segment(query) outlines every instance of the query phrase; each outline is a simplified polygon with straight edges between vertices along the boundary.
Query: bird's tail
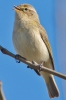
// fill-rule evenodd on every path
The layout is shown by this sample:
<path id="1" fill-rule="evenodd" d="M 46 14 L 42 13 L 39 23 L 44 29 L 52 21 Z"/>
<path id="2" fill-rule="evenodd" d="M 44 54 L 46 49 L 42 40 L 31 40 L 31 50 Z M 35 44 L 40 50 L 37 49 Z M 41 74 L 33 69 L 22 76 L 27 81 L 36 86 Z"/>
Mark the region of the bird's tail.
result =
<path id="1" fill-rule="evenodd" d="M 50 75 L 47 73 L 43 74 L 42 75 L 45 80 L 47 87 L 50 98 L 58 97 L 59 95 L 59 91 L 55 81 L 53 75 Z M 44 72 L 43 71 L 43 73 L 44 73 Z"/>
<path id="2" fill-rule="evenodd" d="M 47 87 L 50 98 L 58 97 L 59 95 L 59 91 L 55 81 L 53 76 L 50 76 L 49 78 L 49 82 L 48 83 L 46 82 Z"/>

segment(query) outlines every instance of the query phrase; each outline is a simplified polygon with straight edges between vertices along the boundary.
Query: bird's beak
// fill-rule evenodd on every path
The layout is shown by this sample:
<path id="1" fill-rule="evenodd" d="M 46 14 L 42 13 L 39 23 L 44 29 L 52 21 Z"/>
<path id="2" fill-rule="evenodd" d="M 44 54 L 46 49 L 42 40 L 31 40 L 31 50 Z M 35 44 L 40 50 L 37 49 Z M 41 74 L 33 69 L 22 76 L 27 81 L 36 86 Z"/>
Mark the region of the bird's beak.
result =
<path id="1" fill-rule="evenodd" d="M 19 7 L 14 5 L 14 6 L 13 10 L 17 11 L 15 10 L 20 10 L 20 8 Z"/>

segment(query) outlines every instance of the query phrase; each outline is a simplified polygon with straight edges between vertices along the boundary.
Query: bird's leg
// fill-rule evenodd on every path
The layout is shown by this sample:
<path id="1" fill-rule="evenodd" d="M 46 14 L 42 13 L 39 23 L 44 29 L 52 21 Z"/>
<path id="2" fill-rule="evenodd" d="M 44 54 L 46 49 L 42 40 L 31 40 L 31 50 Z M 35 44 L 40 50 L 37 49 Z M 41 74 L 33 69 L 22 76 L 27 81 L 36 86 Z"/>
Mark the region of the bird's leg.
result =
<path id="1" fill-rule="evenodd" d="M 44 63 L 43 60 L 39 65 L 39 70 L 38 71 L 40 72 L 42 67 Z"/>
<path id="2" fill-rule="evenodd" d="M 37 73 L 36 74 L 40 76 L 40 74 L 38 70 L 34 69 L 33 70 Z M 36 64 L 36 62 L 34 61 L 32 61 L 32 64 Z M 33 68 L 31 68 L 28 66 L 26 67 L 31 69 Z"/>
<path id="3" fill-rule="evenodd" d="M 34 69 L 34 71 L 35 71 L 37 75 L 41 76 L 38 70 Z M 32 64 L 35 64 L 34 60 L 33 62 L 32 60 Z"/>

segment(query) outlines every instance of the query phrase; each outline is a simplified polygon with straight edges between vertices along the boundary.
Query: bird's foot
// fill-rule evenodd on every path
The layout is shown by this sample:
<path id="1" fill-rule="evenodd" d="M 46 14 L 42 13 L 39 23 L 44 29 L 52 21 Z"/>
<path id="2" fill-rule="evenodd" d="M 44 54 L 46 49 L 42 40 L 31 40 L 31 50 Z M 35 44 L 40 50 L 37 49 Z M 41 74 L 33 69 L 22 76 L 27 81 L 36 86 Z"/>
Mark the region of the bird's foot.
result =
<path id="1" fill-rule="evenodd" d="M 41 71 L 44 61 L 43 63 L 42 61 L 40 65 L 39 63 L 39 73 Z"/>
<path id="2" fill-rule="evenodd" d="M 22 58 L 25 60 L 27 59 L 23 57 L 18 54 L 16 54 L 15 57 L 17 63 L 20 63 L 20 60 L 17 59 Z"/>
<path id="3" fill-rule="evenodd" d="M 36 73 L 36 74 L 40 76 L 39 70 L 35 69 L 33 69 Z M 37 63 L 35 61 L 31 61 L 33 62 L 31 63 L 35 65 Z M 29 67 L 29 66 L 28 65 L 28 67 Z M 31 69 L 32 69 L 32 68 L 31 67 Z"/>

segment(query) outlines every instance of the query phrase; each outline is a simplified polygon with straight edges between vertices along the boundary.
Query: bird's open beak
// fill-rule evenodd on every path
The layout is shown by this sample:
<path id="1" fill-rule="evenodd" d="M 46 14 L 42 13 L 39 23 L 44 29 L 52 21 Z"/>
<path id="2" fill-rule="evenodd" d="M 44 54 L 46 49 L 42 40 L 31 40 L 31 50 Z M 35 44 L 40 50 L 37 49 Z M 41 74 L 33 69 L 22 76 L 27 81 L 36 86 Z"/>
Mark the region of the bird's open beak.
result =
<path id="1" fill-rule="evenodd" d="M 13 10 L 17 11 L 15 10 L 20 10 L 20 8 L 19 7 L 14 5 L 14 6 Z"/>

